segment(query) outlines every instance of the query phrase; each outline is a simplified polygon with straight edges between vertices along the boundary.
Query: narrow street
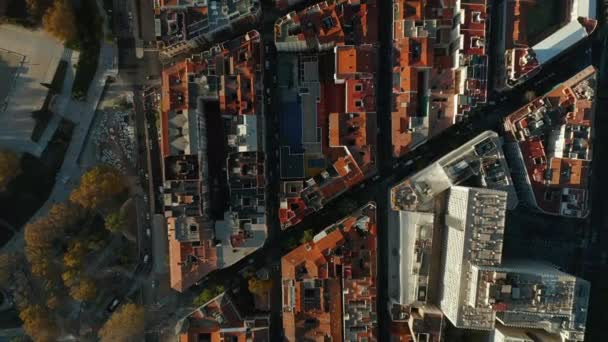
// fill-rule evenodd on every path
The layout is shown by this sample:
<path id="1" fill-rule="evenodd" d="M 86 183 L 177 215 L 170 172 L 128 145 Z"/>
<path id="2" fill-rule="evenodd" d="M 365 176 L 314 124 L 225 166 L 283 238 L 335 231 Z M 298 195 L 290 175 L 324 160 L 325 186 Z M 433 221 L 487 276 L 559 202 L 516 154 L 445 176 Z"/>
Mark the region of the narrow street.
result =
<path id="1" fill-rule="evenodd" d="M 277 266 L 283 253 L 280 242 L 302 235 L 303 231 L 311 228 L 318 231 L 342 218 L 346 214 L 340 210 L 348 202 L 356 202 L 359 207 L 371 201 L 377 203 L 378 219 L 379 270 L 388 266 L 388 192 L 395 183 L 425 167 L 441 156 L 485 130 L 501 130 L 502 119 L 508 114 L 525 104 L 525 92 L 530 89 L 541 95 L 585 67 L 591 60 L 590 41 L 585 42 L 544 67 L 543 71 L 524 85 L 496 96 L 496 104 L 476 109 L 469 118 L 452 127 L 402 158 L 394 160 L 391 155 L 391 114 L 392 70 L 388 61 L 392 60 L 392 20 L 379 20 L 379 54 L 377 95 L 378 127 L 378 164 L 380 179 L 368 180 L 327 205 L 321 210 L 307 217 L 301 223 L 281 232 L 277 215 L 279 187 L 279 160 L 275 152 L 279 144 L 278 137 L 272 133 L 278 131 L 279 110 L 272 88 L 273 76 L 276 72 L 276 53 L 273 46 L 274 22 L 281 14 L 264 1 L 262 25 L 259 29 L 265 46 L 265 58 L 270 64 L 264 71 L 264 87 L 271 87 L 271 92 L 264 104 L 266 162 L 268 237 L 265 246 L 230 267 L 213 272 L 198 285 L 194 286 L 182 294 L 177 294 L 179 302 L 175 311 L 164 310 L 158 312 L 159 329 L 170 327 L 193 311 L 192 301 L 207 286 L 221 284 L 228 290 L 237 282 L 238 272 L 247 267 L 261 268 L 266 266 L 270 269 L 274 287 L 271 297 L 271 341 L 280 341 L 282 334 L 282 307 L 280 270 Z M 149 197 L 150 213 L 163 213 L 158 192 L 162 175 L 156 127 L 153 116 L 145 107 L 145 88 L 159 85 L 148 80 L 147 76 L 161 74 L 157 52 L 146 51 L 141 59 L 135 55 L 136 40 L 142 38 L 120 39 L 120 78 L 129 83 L 134 93 L 137 130 L 142 147 L 140 151 L 141 168 L 149 176 L 141 178 Z M 386 272 L 378 272 L 378 322 L 379 340 L 385 341 L 389 340 L 387 281 Z M 138 26 L 150 27 L 153 16 L 141 1 L 137 1 L 141 12 Z M 145 239 L 142 249 L 151 251 L 155 239 L 167 239 L 159 234 L 147 239 L 140 230 L 140 239 Z M 380 13 L 392 13 L 392 4 L 388 1 L 380 1 Z M 153 340 L 158 339 L 158 334 L 149 334 L 148 339 Z M 148 293 L 143 298 L 157 298 L 155 294 Z M 308 1 L 295 7 L 303 8 L 312 2 Z M 415 165 L 405 165 L 408 160 L 416 160 Z M 152 306 L 151 299 L 147 299 L 144 304 Z M 597 54 L 601 46 L 592 51 Z M 146 222 L 143 226 L 148 227 L 151 222 Z"/>

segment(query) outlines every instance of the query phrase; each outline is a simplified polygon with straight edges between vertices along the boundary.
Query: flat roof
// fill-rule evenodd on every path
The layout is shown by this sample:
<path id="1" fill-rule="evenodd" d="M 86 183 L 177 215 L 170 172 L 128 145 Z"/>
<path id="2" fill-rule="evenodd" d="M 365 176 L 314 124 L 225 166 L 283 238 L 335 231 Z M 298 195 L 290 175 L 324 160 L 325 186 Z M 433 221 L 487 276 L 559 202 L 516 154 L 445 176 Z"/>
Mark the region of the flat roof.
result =
<path id="1" fill-rule="evenodd" d="M 587 37 L 587 30 L 577 21 L 572 21 L 551 35 L 534 46 L 532 48 L 536 55 L 537 60 L 540 64 L 544 64 L 558 55 L 571 46 L 575 44 L 579 41 Z"/>

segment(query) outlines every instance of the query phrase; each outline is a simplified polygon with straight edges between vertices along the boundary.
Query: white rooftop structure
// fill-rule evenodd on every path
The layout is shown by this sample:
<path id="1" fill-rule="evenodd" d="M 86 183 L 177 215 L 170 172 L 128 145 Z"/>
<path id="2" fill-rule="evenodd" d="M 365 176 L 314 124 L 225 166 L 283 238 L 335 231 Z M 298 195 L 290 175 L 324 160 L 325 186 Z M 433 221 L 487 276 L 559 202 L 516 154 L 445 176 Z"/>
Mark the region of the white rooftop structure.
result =
<path id="1" fill-rule="evenodd" d="M 450 189 L 446 218 L 446 227 L 444 231 L 442 264 L 441 269 L 441 281 L 443 285 L 440 297 L 440 308 L 455 327 L 485 330 L 491 330 L 494 325 L 494 313 L 491 307 L 479 307 L 471 303 L 470 295 L 477 292 L 469 287 L 469 283 L 474 275 L 473 265 L 500 265 L 502 258 L 502 247 L 507 197 L 506 192 L 496 190 L 455 186 Z"/>
<path id="2" fill-rule="evenodd" d="M 394 187 L 391 191 L 391 203 L 394 210 L 428 211 L 433 198 L 451 187 L 459 184 L 475 175 L 479 176 L 481 180 L 480 186 L 507 192 L 509 196 L 508 208 L 513 209 L 517 206 L 518 200 L 502 148 L 502 142 L 496 132 L 490 131 L 485 131 L 424 169 L 418 172 L 408 179 Z"/>
<path id="3" fill-rule="evenodd" d="M 586 29 L 577 21 L 572 21 L 548 37 L 532 47 L 538 61 L 541 65 L 546 63 L 570 47 L 588 36 Z"/>
<path id="4" fill-rule="evenodd" d="M 589 282 L 563 272 L 548 264 L 526 260 L 506 262 L 501 266 L 496 267 L 480 266 L 473 266 L 474 275 L 469 286 L 477 291 L 474 295 L 477 306 L 486 306 L 494 309 L 497 321 L 506 326 L 522 328 L 538 328 L 553 334 L 560 334 L 564 340 L 573 341 L 584 341 L 584 336 L 590 289 Z"/>
<path id="5" fill-rule="evenodd" d="M 546 63 L 564 51 L 589 35 L 587 29 L 579 22 L 579 18 L 594 20 L 596 17 L 596 10 L 597 6 L 595 0 L 574 0 L 572 4 L 572 11 L 570 17 L 570 22 L 531 48 L 536 54 L 537 61 L 542 65 Z"/>
<path id="6" fill-rule="evenodd" d="M 562 342 L 561 338 L 557 335 L 551 334 L 539 329 L 523 328 L 508 327 L 496 322 L 495 330 L 490 335 L 488 342 L 535 342 L 539 341 L 546 342 Z"/>
<path id="7" fill-rule="evenodd" d="M 415 303 L 424 304 L 427 298 L 429 284 L 432 240 L 435 221 L 433 213 L 401 211 L 398 214 L 399 228 L 389 240 L 391 245 L 390 268 L 389 295 L 393 301 L 402 306 L 407 306 Z"/>
<path id="8" fill-rule="evenodd" d="M 253 152 L 258 151 L 258 142 L 257 115 L 241 115 L 240 118 L 242 118 L 242 123 L 238 124 L 236 128 L 236 134 L 233 142 L 238 152 Z"/>

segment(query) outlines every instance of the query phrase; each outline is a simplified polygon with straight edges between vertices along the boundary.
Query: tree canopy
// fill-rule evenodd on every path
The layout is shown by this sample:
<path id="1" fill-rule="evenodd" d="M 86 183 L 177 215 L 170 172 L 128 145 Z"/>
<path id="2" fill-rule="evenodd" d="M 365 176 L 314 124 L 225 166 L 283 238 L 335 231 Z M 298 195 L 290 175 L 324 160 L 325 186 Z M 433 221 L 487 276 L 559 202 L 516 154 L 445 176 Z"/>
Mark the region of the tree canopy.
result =
<path id="1" fill-rule="evenodd" d="M 97 288 L 95 283 L 92 279 L 82 277 L 78 283 L 70 288 L 70 296 L 74 299 L 78 301 L 90 301 L 96 298 L 97 292 Z"/>
<path id="2" fill-rule="evenodd" d="M 253 277 L 248 280 L 248 290 L 253 294 L 261 295 L 265 295 L 267 292 L 271 290 L 272 286 L 272 281 L 268 279 L 269 280 L 263 280 L 256 277 Z"/>
<path id="3" fill-rule="evenodd" d="M 201 306 L 225 291 L 224 287 L 220 285 L 213 287 L 208 287 L 206 288 L 194 299 L 193 304 L 197 306 Z"/>
<path id="4" fill-rule="evenodd" d="M 36 342 L 40 342 L 55 341 L 57 336 L 57 328 L 54 321 L 51 318 L 50 312 L 40 305 L 28 305 L 20 311 L 19 316 L 23 322 L 23 328 L 28 335 Z"/>
<path id="5" fill-rule="evenodd" d="M 11 180 L 21 173 L 21 168 L 20 157 L 15 153 L 11 151 L 4 150 L 0 150 L 0 191 L 4 191 Z"/>
<path id="6" fill-rule="evenodd" d="M 105 219 L 105 228 L 114 233 L 122 232 L 126 229 L 128 225 L 128 221 L 126 215 L 122 210 L 118 210 L 118 211 L 108 214 Z"/>
<path id="7" fill-rule="evenodd" d="M 53 5 L 46 10 L 42 19 L 43 28 L 50 34 L 63 42 L 68 42 L 75 41 L 77 37 L 77 30 L 74 11 L 72 6 L 68 0 L 55 0 Z"/>
<path id="8" fill-rule="evenodd" d="M 123 305 L 116 311 L 112 315 L 100 330 L 98 334 L 102 342 L 122 342 L 139 341 L 143 339 L 144 333 L 144 308 L 138 305 L 129 303 Z"/>
<path id="9" fill-rule="evenodd" d="M 308 229 L 304 231 L 302 237 L 300 241 L 301 244 L 304 244 L 310 242 L 314 237 L 314 232 L 312 229 Z"/>
<path id="10" fill-rule="evenodd" d="M 54 0 L 26 0 L 26 6 L 29 14 L 35 21 L 39 21 L 46 12 L 53 6 Z"/>
<path id="11" fill-rule="evenodd" d="M 82 176 L 79 187 L 70 194 L 71 201 L 80 205 L 84 208 L 91 209 L 97 209 L 103 204 L 114 197 L 122 193 L 126 188 L 121 175 L 116 169 L 104 166 L 99 166 L 91 169 Z"/>

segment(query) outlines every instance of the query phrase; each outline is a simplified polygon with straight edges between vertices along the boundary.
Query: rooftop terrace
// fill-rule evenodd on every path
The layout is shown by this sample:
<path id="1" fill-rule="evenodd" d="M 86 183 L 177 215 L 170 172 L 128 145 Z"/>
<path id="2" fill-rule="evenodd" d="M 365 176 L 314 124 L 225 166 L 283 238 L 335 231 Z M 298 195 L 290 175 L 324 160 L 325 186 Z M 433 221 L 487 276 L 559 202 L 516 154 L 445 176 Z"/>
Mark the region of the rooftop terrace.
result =
<path id="1" fill-rule="evenodd" d="M 587 190 L 592 150 L 591 140 L 593 116 L 592 109 L 595 96 L 596 71 L 591 65 L 572 78 L 508 116 L 505 122 L 505 129 L 514 143 L 511 147 L 515 171 L 519 176 L 518 188 L 529 195 L 525 197 L 530 204 L 549 214 L 578 217 L 584 217 L 588 214 L 587 201 Z"/>

